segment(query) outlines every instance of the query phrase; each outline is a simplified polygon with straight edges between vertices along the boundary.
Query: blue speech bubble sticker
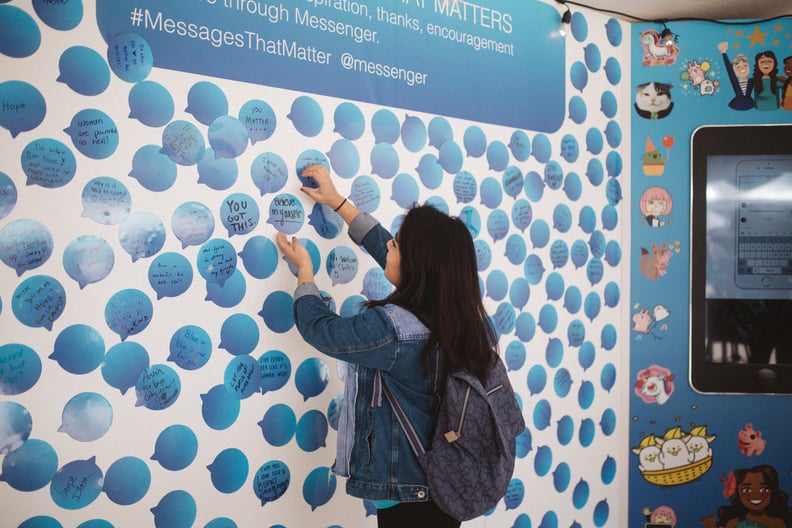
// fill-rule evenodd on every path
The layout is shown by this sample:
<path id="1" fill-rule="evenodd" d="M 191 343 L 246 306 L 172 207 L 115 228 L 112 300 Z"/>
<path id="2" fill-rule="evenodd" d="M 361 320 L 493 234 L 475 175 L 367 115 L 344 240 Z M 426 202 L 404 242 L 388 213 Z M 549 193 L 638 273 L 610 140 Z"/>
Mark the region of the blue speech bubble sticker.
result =
<path id="1" fill-rule="evenodd" d="M 256 472 L 254 476 L 252 485 L 254 494 L 260 499 L 261 506 L 279 499 L 288 489 L 290 482 L 290 472 L 288 467 L 284 462 L 276 460 L 272 460 L 263 464 Z"/>
<path id="2" fill-rule="evenodd" d="M 365 130 L 365 119 L 362 112 L 356 104 L 348 102 L 342 102 L 336 108 L 334 112 L 334 127 L 333 132 L 337 133 L 347 140 L 353 141 L 359 139 L 363 134 Z"/>
<path id="3" fill-rule="evenodd" d="M 387 143 L 376 143 L 370 153 L 371 173 L 376 175 L 384 179 L 391 179 L 398 173 L 399 167 L 399 157 L 397 152 L 391 144 Z"/>
<path id="4" fill-rule="evenodd" d="M 14 343 L 9 343 L 0 346 L 0 395 L 17 395 L 25 392 L 34 386 L 38 381 L 41 375 L 42 369 L 41 359 L 35 350 L 26 345 Z M 3 450 L 0 445 L 0 454 Z"/>
<path id="5" fill-rule="evenodd" d="M 154 61 L 151 49 L 147 41 L 139 35 L 131 32 L 126 32 L 113 36 L 108 39 L 107 61 L 112 72 L 122 80 L 131 83 L 136 83 L 144 80 L 152 70 Z"/>
<path id="6" fill-rule="evenodd" d="M 321 107 L 312 97 L 303 95 L 296 98 L 293 102 L 289 113 L 287 117 L 292 123 L 296 130 L 305 137 L 313 137 L 318 135 L 321 131 L 324 125 L 324 116 Z"/>
<path id="7" fill-rule="evenodd" d="M 585 122 L 587 115 L 587 107 L 584 99 L 580 95 L 575 95 L 570 98 L 568 105 L 568 113 L 571 119 L 574 123 L 579 125 Z"/>
<path id="8" fill-rule="evenodd" d="M 212 148 L 208 148 L 204 152 L 197 164 L 198 172 L 199 176 L 198 183 L 203 184 L 214 190 L 225 190 L 233 186 L 237 180 L 239 171 L 236 159 L 217 156 L 215 152 Z"/>
<path id="9" fill-rule="evenodd" d="M 126 456 L 115 461 L 108 468 L 104 478 L 103 491 L 112 502 L 119 505 L 129 505 L 134 504 L 141 500 L 149 490 L 151 482 L 151 473 L 147 464 L 139 458 L 132 456 Z"/>
<path id="10" fill-rule="evenodd" d="M 182 204 L 175 210 L 171 219 L 171 227 L 176 237 L 182 244 L 182 249 L 192 245 L 197 245 L 202 244 L 208 240 L 214 230 L 215 222 L 214 217 L 210 209 L 202 203 L 190 201 Z"/>
<path id="11" fill-rule="evenodd" d="M 229 237 L 239 234 L 240 235 L 248 234 L 257 227 L 260 219 L 260 213 L 258 205 L 254 199 L 248 195 L 243 193 L 235 193 L 225 198 L 221 205 L 220 212 L 221 221 L 226 229 Z"/>
<path id="12" fill-rule="evenodd" d="M 332 285 L 341 284 L 347 284 L 357 275 L 359 264 L 357 253 L 351 248 L 344 246 L 338 246 L 330 251 L 327 256 L 325 269 L 332 281 Z"/>
<path id="13" fill-rule="evenodd" d="M 54 360 L 65 370 L 73 374 L 85 374 L 97 369 L 105 357 L 105 342 L 97 330 L 90 326 L 82 324 L 74 324 L 61 331 L 55 340 L 53 353 L 48 358 Z"/>
<path id="14" fill-rule="evenodd" d="M 0 219 L 4 218 L 12 212 L 16 205 L 18 197 L 18 191 L 12 179 L 6 174 L 0 171 Z"/>
<path id="15" fill-rule="evenodd" d="M 351 187 L 350 198 L 358 209 L 364 212 L 372 213 L 379 207 L 381 199 L 380 189 L 374 179 L 369 176 L 362 175 L 356 178 L 353 182 Z"/>
<path id="16" fill-rule="evenodd" d="M 311 507 L 312 511 L 330 501 L 335 492 L 336 486 L 336 478 L 329 468 L 325 467 L 318 467 L 311 471 L 304 481 L 303 488 L 303 498 Z"/>
<path id="17" fill-rule="evenodd" d="M 156 461 L 164 468 L 170 471 L 177 471 L 188 467 L 194 460 L 196 456 L 198 448 L 198 441 L 197 436 L 189 426 L 179 424 L 175 424 L 167 427 L 159 434 L 155 442 L 154 451 L 151 459 Z"/>
<path id="18" fill-rule="evenodd" d="M 563 203 L 556 205 L 553 211 L 553 228 L 562 233 L 568 232 L 572 225 L 573 219 L 571 210 L 566 204 Z"/>
<path id="19" fill-rule="evenodd" d="M 6 483 L 15 490 L 25 492 L 38 490 L 51 483 L 53 477 L 56 473 L 58 461 L 57 454 L 50 444 L 44 441 L 36 439 L 28 439 L 19 447 L 5 456 L 2 463 L 2 474 L 0 480 Z"/>
<path id="20" fill-rule="evenodd" d="M 119 143 L 119 132 L 113 119 L 104 112 L 96 109 L 84 109 L 75 114 L 71 121 L 70 126 L 64 130 L 71 138 L 76 149 L 88 158 L 99 160 L 109 158 L 116 150 Z"/>
<path id="21" fill-rule="evenodd" d="M 438 163 L 446 173 L 453 174 L 457 174 L 462 169 L 463 163 L 463 155 L 462 150 L 456 142 L 448 140 L 441 145 L 438 152 Z"/>
<path id="22" fill-rule="evenodd" d="M 368 270 L 365 274 L 363 280 L 363 284 L 361 292 L 366 299 L 373 300 L 380 300 L 385 298 L 390 294 L 393 289 L 393 285 L 385 278 L 383 268 L 375 267 Z"/>
<path id="23" fill-rule="evenodd" d="M 294 319 L 292 309 L 293 300 L 292 296 L 283 291 L 273 291 L 265 299 L 262 305 L 262 310 L 257 314 L 262 318 L 269 329 L 277 333 L 284 333 L 291 329 L 294 325 Z"/>
<path id="24" fill-rule="evenodd" d="M 489 169 L 498 172 L 505 170 L 509 163 L 510 155 L 508 148 L 502 141 L 496 140 L 489 143 L 486 153 L 486 157 Z"/>
<path id="25" fill-rule="evenodd" d="M 596 351 L 593 344 L 589 341 L 585 341 L 581 343 L 578 352 L 578 362 L 584 371 L 588 370 L 593 364 L 596 358 Z"/>
<path id="26" fill-rule="evenodd" d="M 52 277 L 44 275 L 37 275 L 24 280 L 15 290 L 12 296 L 12 311 L 19 322 L 30 327 L 42 327 L 52 331 L 52 325 L 60 316 L 65 308 L 66 300 L 65 290 L 59 281 Z"/>
<path id="27" fill-rule="evenodd" d="M 117 179 L 103 176 L 92 179 L 85 186 L 82 191 L 83 217 L 87 217 L 103 225 L 113 225 L 122 222 L 129 214 L 131 210 L 131 197 L 126 187 Z"/>
<path id="28" fill-rule="evenodd" d="M 517 478 L 513 478 L 509 483 L 503 499 L 507 510 L 512 510 L 517 508 L 522 504 L 525 493 L 525 486 L 521 479 Z"/>
<path id="29" fill-rule="evenodd" d="M 331 207 L 315 202 L 309 215 L 309 225 L 313 226 L 316 231 L 322 238 L 329 239 L 336 238 L 342 231 L 344 224 L 344 220 L 339 214 L 335 213 Z"/>
<path id="30" fill-rule="evenodd" d="M 234 272 L 222 285 L 215 282 L 206 282 L 206 295 L 205 300 L 211 301 L 216 305 L 220 307 L 227 308 L 233 307 L 239 304 L 245 296 L 247 286 L 244 274 L 238 268 Z"/>
<path id="31" fill-rule="evenodd" d="M 121 342 L 107 350 L 101 368 L 102 377 L 108 385 L 117 389 L 124 395 L 130 387 L 134 387 L 140 373 L 149 367 L 150 362 L 148 353 L 142 345 L 132 342 Z"/>
<path id="32" fill-rule="evenodd" d="M 258 343 L 260 335 L 258 326 L 253 318 L 247 314 L 241 313 L 230 315 L 224 322 L 221 328 L 219 348 L 224 349 L 233 356 L 248 354 L 254 350 Z"/>
<path id="33" fill-rule="evenodd" d="M 295 385 L 305 401 L 322 393 L 326 387 L 329 381 L 329 369 L 326 363 L 320 358 L 308 358 L 299 365 L 295 374 Z"/>
<path id="34" fill-rule="evenodd" d="M 298 445 L 304 452 L 312 452 L 326 446 L 326 438 L 329 427 L 326 416 L 321 412 L 317 410 L 309 410 L 301 417 L 297 423 L 295 436 Z"/>
<path id="35" fill-rule="evenodd" d="M 4 401 L 0 403 L 0 454 L 7 455 L 22 446 L 28 439 L 32 430 L 32 418 L 28 410 L 23 406 L 15 402 L 9 401 Z M 0 347 L 0 358 L 6 359 L 4 350 Z M 0 394 L 5 394 L 1 387 Z M 0 380 L 4 374 L 0 372 Z"/>
<path id="36" fill-rule="evenodd" d="M 550 258 L 554 269 L 562 268 L 566 265 L 569 259 L 569 248 L 565 240 L 556 240 L 551 244 L 550 251 Z"/>
<path id="37" fill-rule="evenodd" d="M 52 254 L 53 246 L 53 241 L 50 231 L 44 224 L 32 219 L 19 219 L 11 222 L 0 231 L 0 258 L 6 265 L 15 270 L 17 276 L 21 276 L 25 271 L 35 269 L 45 264 Z"/>
<path id="38" fill-rule="evenodd" d="M 183 120 L 178 120 L 172 122 L 166 126 L 162 133 L 162 147 L 161 152 L 169 157 L 174 163 L 184 166 L 189 166 L 196 165 L 202 158 L 206 149 L 204 139 L 200 131 L 193 123 Z"/>
<path id="39" fill-rule="evenodd" d="M 524 262 L 524 275 L 529 284 L 536 285 L 540 283 L 544 273 L 545 269 L 541 259 L 538 255 L 532 254 L 527 257 Z"/>
<path id="40" fill-rule="evenodd" d="M 83 392 L 72 397 L 66 404 L 62 412 L 62 423 L 57 432 L 64 432 L 75 440 L 82 442 L 91 442 L 105 435 L 112 424 L 113 412 L 111 405 L 105 397 L 95 392 Z"/>
<path id="41" fill-rule="evenodd" d="M 240 355 L 233 358 L 226 367 L 224 375 L 224 385 L 229 395 L 240 400 L 245 399 L 260 391 L 261 381 L 261 366 L 258 360 L 248 355 Z"/>
<path id="42" fill-rule="evenodd" d="M 586 328 L 582 321 L 575 319 L 569 323 L 567 330 L 568 345 L 571 347 L 579 347 L 582 345 L 585 338 Z"/>
<path id="43" fill-rule="evenodd" d="M 268 193 L 274 193 L 279 191 L 284 187 L 288 177 L 288 170 L 285 161 L 277 154 L 270 151 L 257 155 L 251 164 L 251 177 L 255 186 L 259 189 L 261 196 Z"/>
<path id="44" fill-rule="evenodd" d="M 133 157 L 131 170 L 129 176 L 137 180 L 145 189 L 155 192 L 162 192 L 172 187 L 176 180 L 177 176 L 177 169 L 176 165 L 171 158 L 161 152 L 160 146 L 152 145 L 144 145 L 137 150 Z"/>
<path id="45" fill-rule="evenodd" d="M 482 156 L 486 152 L 487 142 L 486 136 L 483 130 L 479 126 L 473 125 L 467 128 L 463 136 L 463 143 L 467 156 L 477 158 Z"/>
<path id="46" fill-rule="evenodd" d="M 164 410 L 174 404 L 181 392 L 181 381 L 176 371 L 168 365 L 162 364 L 155 364 L 142 371 L 139 375 L 135 385 L 136 397 L 136 406 L 143 406 L 150 410 Z"/>
<path id="47" fill-rule="evenodd" d="M 407 114 L 401 125 L 400 134 L 402 143 L 407 150 L 414 153 L 423 149 L 427 141 L 427 130 L 426 126 L 421 118 Z"/>
<path id="48" fill-rule="evenodd" d="M 621 68 L 618 60 L 614 57 L 609 57 L 606 61 L 604 68 L 606 73 L 606 77 L 612 86 L 618 85 L 621 80 L 622 75 Z"/>
<path id="49" fill-rule="evenodd" d="M 0 53 L 15 58 L 22 58 L 30 56 L 38 50 L 41 42 L 41 32 L 35 20 L 25 11 L 14 6 L 0 5 L 0 32 L 4 37 L 0 42 Z"/>
<path id="50" fill-rule="evenodd" d="M 152 213 L 142 211 L 129 214 L 119 225 L 119 240 L 122 247 L 132 257 L 132 262 L 136 262 L 138 259 L 151 257 L 161 250 L 165 242 L 166 232 L 165 227 L 161 219 Z"/>
<path id="51" fill-rule="evenodd" d="M 288 356 L 281 351 L 277 350 L 270 350 L 258 358 L 261 369 L 261 389 L 262 393 L 279 390 L 287 383 L 291 375 L 291 364 Z"/>
<path id="52" fill-rule="evenodd" d="M 69 147 L 57 140 L 48 138 L 31 141 L 24 149 L 21 156 L 22 168 L 27 177 L 26 185 L 38 185 L 44 188 L 52 189 L 64 186 L 72 180 L 76 171 L 76 159 Z"/>
<path id="53" fill-rule="evenodd" d="M 428 131 L 429 145 L 438 149 L 447 141 L 453 140 L 453 131 L 450 124 L 446 118 L 441 116 L 436 116 L 431 119 L 428 126 Z"/>
<path id="54" fill-rule="evenodd" d="M 473 201 L 478 191 L 478 185 L 474 176 L 469 171 L 460 171 L 454 176 L 453 187 L 453 191 L 458 203 L 469 203 Z"/>
<path id="55" fill-rule="evenodd" d="M 54 503 L 65 510 L 75 510 L 83 508 L 93 503 L 102 491 L 103 479 L 103 474 L 100 468 L 95 464 L 95 457 L 85 460 L 76 460 L 66 464 L 55 473 L 50 484 L 50 495 Z"/>
<path id="56" fill-rule="evenodd" d="M 564 301 L 563 305 L 566 310 L 571 314 L 576 314 L 580 309 L 582 305 L 582 295 L 579 288 L 575 285 L 571 285 L 566 291 L 564 295 Z"/>
<path id="57" fill-rule="evenodd" d="M 295 435 L 297 420 L 294 412 L 292 408 L 285 404 L 275 404 L 266 411 L 262 419 L 258 424 L 261 429 L 264 438 L 271 446 L 280 447 L 286 445 Z"/>
<path id="58" fill-rule="evenodd" d="M 571 134 L 565 134 L 561 141 L 560 154 L 563 159 L 570 163 L 574 163 L 578 159 L 580 151 L 577 138 Z"/>
<path id="59" fill-rule="evenodd" d="M 246 150 L 249 139 L 247 127 L 239 119 L 226 115 L 221 115 L 213 120 L 209 126 L 208 133 L 208 141 L 213 151 L 216 158 L 237 158 Z"/>
<path id="60" fill-rule="evenodd" d="M 197 505 L 195 499 L 187 492 L 183 490 L 175 490 L 164 495 L 158 504 L 150 510 L 154 516 L 154 522 L 155 528 L 189 528 L 193 526 L 197 513 Z"/>
<path id="61" fill-rule="evenodd" d="M 191 114 L 199 123 L 209 126 L 217 117 L 228 115 L 228 101 L 224 93 L 215 83 L 207 81 L 200 81 L 192 85 L 188 93 L 188 103 L 185 111 Z"/>
<path id="62" fill-rule="evenodd" d="M 72 46 L 62 53 L 59 62 L 60 74 L 56 80 L 65 84 L 78 94 L 88 96 L 95 96 L 105 91 L 110 81 L 110 70 L 104 58 L 93 49 L 82 46 Z"/>
<path id="63" fill-rule="evenodd" d="M 16 138 L 19 134 L 33 129 L 40 125 L 46 114 L 46 103 L 43 96 L 36 87 L 23 81 L 11 80 L 0 83 L 0 98 L 3 102 L 3 111 L 0 115 L 0 125 L 11 133 L 12 138 Z M 13 9 L 6 6 L 0 6 L 1 10 Z"/>
<path id="64" fill-rule="evenodd" d="M 254 236 L 247 240 L 243 249 L 239 254 L 248 273 L 255 278 L 260 279 L 265 279 L 272 275 L 277 267 L 278 261 L 278 254 L 276 246 L 269 238 L 262 236 Z"/>
<path id="65" fill-rule="evenodd" d="M 148 296 L 142 291 L 135 289 L 124 289 L 114 294 L 108 301 L 105 308 L 105 319 L 108 326 L 124 340 L 129 336 L 139 333 L 145 329 L 151 321 L 153 313 L 153 306 Z"/>
<path id="66" fill-rule="evenodd" d="M 196 259 L 196 267 L 200 275 L 209 283 L 215 283 L 221 286 L 233 275 L 237 267 L 237 256 L 235 248 L 227 240 L 221 239 L 211 239 L 202 245 L 198 252 Z"/>
<path id="67" fill-rule="evenodd" d="M 128 102 L 130 109 L 129 117 L 137 120 L 148 127 L 160 127 L 166 125 L 173 117 L 175 109 L 173 98 L 167 88 L 157 82 L 149 81 L 142 81 L 134 85 L 130 90 L 128 97 Z"/>
<path id="68" fill-rule="evenodd" d="M 523 263 L 527 254 L 527 246 L 524 237 L 518 234 L 512 234 L 507 238 L 505 255 L 511 264 L 515 265 L 519 265 Z"/>
<path id="69" fill-rule="evenodd" d="M 81 289 L 89 284 L 101 281 L 110 273 L 114 265 L 115 257 L 111 246 L 106 240 L 92 235 L 81 235 L 68 244 L 63 255 L 63 266 L 67 274 L 78 283 Z"/>
<path id="70" fill-rule="evenodd" d="M 564 179 L 563 189 L 568 199 L 574 202 L 575 201 L 579 200 L 582 194 L 582 182 L 579 175 L 575 172 L 569 172 Z"/>
<path id="71" fill-rule="evenodd" d="M 511 371 L 520 370 L 525 363 L 526 357 L 526 349 L 524 344 L 520 341 L 512 341 L 507 347 L 505 353 L 505 362 L 510 372 Z"/>
<path id="72" fill-rule="evenodd" d="M 202 404 L 202 415 L 205 423 L 211 428 L 217 430 L 227 429 L 235 422 L 239 415 L 240 409 L 240 400 L 231 396 L 228 392 L 223 384 L 212 387 L 206 394 L 201 394 Z"/>
<path id="73" fill-rule="evenodd" d="M 508 233 L 510 224 L 508 215 L 504 211 L 497 209 L 490 212 L 487 218 L 487 231 L 494 242 L 504 239 Z"/>
<path id="74" fill-rule="evenodd" d="M 432 190 L 436 189 L 441 185 L 443 178 L 443 170 L 438 161 L 437 156 L 431 153 L 427 153 L 422 156 L 416 169 L 420 180 L 425 187 Z"/>
<path id="75" fill-rule="evenodd" d="M 236 491 L 242 487 L 248 475 L 249 469 L 248 459 L 241 450 L 234 448 L 227 448 L 220 452 L 207 468 L 210 473 L 212 483 L 216 489 L 222 493 L 230 494 Z"/>
<path id="76" fill-rule="evenodd" d="M 401 125 L 397 116 L 392 111 L 385 109 L 380 109 L 372 116 L 371 125 L 372 132 L 377 143 L 382 142 L 393 144 L 400 138 L 400 129 Z"/>
<path id="77" fill-rule="evenodd" d="M 269 206 L 269 211 L 270 215 L 267 222 L 280 232 L 289 235 L 293 235 L 303 226 L 305 219 L 305 212 L 299 199 L 293 195 L 284 193 L 274 197 Z"/>
<path id="78" fill-rule="evenodd" d="M 330 151 L 327 152 L 327 156 L 334 171 L 340 177 L 346 179 L 352 178 L 357 174 L 360 167 L 360 155 L 356 146 L 352 141 L 345 139 L 339 139 L 332 144 Z"/>
<path id="79" fill-rule="evenodd" d="M 193 325 L 186 325 L 176 330 L 171 337 L 169 347 L 169 355 L 166 361 L 171 361 L 180 367 L 185 370 L 197 370 L 206 364 L 211 356 L 212 348 L 211 338 L 203 328 Z"/>
<path id="80" fill-rule="evenodd" d="M 251 144 L 269 139 L 276 130 L 277 120 L 274 111 L 270 105 L 264 101 L 255 99 L 245 102 L 239 111 L 239 121 L 243 123 L 247 129 Z"/>

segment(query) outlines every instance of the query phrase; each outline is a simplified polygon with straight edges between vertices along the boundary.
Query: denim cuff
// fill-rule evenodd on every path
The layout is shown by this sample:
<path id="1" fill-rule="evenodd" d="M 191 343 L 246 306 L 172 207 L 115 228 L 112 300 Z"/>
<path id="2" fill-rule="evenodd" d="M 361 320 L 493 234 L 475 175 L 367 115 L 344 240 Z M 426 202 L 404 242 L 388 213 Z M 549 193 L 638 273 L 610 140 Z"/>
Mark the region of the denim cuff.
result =
<path id="1" fill-rule="evenodd" d="M 362 211 L 358 216 L 357 215 L 349 225 L 348 233 L 350 237 L 357 245 L 361 245 L 364 238 L 372 229 L 378 225 L 378 221 L 368 213 Z"/>
<path id="2" fill-rule="evenodd" d="M 321 297 L 320 291 L 317 285 L 313 282 L 305 282 L 298 285 L 294 292 L 294 301 L 296 301 L 300 298 L 306 296 L 313 295 L 319 297 Z"/>

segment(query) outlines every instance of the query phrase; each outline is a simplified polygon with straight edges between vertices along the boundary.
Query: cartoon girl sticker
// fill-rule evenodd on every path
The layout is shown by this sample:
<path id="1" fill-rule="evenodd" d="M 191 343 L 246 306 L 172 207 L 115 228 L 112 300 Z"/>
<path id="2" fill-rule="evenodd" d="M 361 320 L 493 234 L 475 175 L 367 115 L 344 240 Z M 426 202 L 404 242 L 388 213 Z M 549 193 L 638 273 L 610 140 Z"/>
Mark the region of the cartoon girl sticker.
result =
<path id="1" fill-rule="evenodd" d="M 670 215 L 673 207 L 673 200 L 669 192 L 665 189 L 658 186 L 647 188 L 640 197 L 639 206 L 642 215 L 639 220 L 641 223 L 646 222 L 649 227 L 660 227 L 671 224 L 671 219 Z"/>
<path id="2" fill-rule="evenodd" d="M 752 81 L 753 85 L 753 95 L 755 106 L 758 110 L 768 111 L 778 109 L 780 105 L 781 92 L 783 88 L 784 77 L 778 77 L 778 63 L 775 55 L 770 49 L 756 54 Z"/>
<path id="3" fill-rule="evenodd" d="M 779 489 L 777 470 L 770 465 L 760 465 L 745 469 L 740 469 L 721 478 L 724 488 L 723 494 L 725 498 L 731 498 L 731 504 L 718 508 L 717 518 L 713 515 L 703 518 L 700 523 L 706 528 L 787 528 L 792 525 L 792 511 L 788 506 L 788 494 Z"/>
<path id="4" fill-rule="evenodd" d="M 729 46 L 728 42 L 720 42 L 718 46 L 726 68 L 734 94 L 734 98 L 729 102 L 728 106 L 735 110 L 749 110 L 754 108 L 754 102 L 752 96 L 752 86 L 749 82 L 749 77 L 750 69 L 748 57 L 743 53 L 739 53 L 730 60 L 727 54 Z"/>

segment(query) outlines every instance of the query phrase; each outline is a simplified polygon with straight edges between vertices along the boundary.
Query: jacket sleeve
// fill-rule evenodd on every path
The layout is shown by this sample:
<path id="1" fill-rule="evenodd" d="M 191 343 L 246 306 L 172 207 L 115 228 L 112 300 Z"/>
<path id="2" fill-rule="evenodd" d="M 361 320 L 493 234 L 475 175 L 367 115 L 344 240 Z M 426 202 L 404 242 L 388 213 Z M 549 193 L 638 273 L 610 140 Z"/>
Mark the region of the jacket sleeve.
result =
<path id="1" fill-rule="evenodd" d="M 321 297 L 318 287 L 313 283 L 303 283 L 296 289 L 293 309 L 296 326 L 304 340 L 319 351 L 331 357 L 355 364 L 377 369 L 390 370 L 396 361 L 396 336 L 392 321 L 381 307 L 366 309 L 351 317 L 341 317 L 327 307 Z"/>
<path id="2" fill-rule="evenodd" d="M 361 245 L 384 270 L 387 253 L 387 242 L 394 238 L 377 220 L 367 213 L 361 213 L 350 223 L 349 230 L 349 236 L 357 245 Z"/>

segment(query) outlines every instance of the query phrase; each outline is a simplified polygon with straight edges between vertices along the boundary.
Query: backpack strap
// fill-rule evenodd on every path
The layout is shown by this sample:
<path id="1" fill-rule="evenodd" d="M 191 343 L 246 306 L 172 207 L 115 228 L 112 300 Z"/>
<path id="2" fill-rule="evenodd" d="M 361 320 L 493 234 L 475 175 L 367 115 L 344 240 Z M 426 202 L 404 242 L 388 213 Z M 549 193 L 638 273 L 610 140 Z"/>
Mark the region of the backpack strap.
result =
<path id="1" fill-rule="evenodd" d="M 408 441 L 416 456 L 419 457 L 426 452 L 420 440 L 418 435 L 409 419 L 403 409 L 398 402 L 382 375 L 380 370 L 378 369 L 375 376 L 375 393 L 378 386 L 381 388 L 392 408 L 396 417 L 405 433 Z"/>

